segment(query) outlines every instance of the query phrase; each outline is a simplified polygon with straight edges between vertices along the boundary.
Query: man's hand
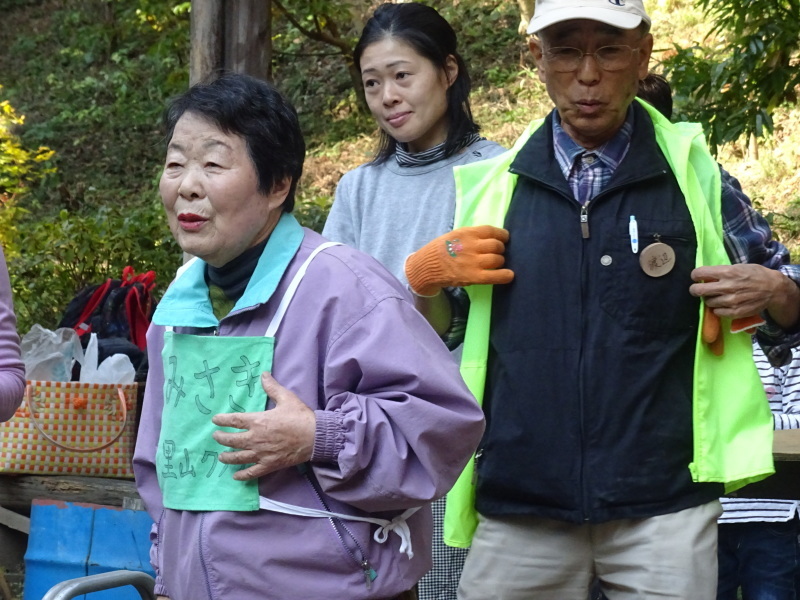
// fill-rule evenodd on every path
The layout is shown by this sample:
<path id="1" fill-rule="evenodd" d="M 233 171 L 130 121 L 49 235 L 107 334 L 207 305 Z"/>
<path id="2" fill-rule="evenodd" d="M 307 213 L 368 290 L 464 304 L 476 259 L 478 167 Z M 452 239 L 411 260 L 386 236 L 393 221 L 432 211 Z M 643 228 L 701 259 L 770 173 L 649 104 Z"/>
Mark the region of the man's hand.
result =
<path id="1" fill-rule="evenodd" d="M 261 377 L 263 387 L 267 394 L 275 403 L 275 407 L 264 412 L 220 414 L 213 417 L 212 421 L 215 425 L 246 430 L 239 433 L 217 431 L 212 435 L 217 442 L 237 450 L 220 454 L 219 459 L 224 464 L 254 464 L 235 473 L 234 480 L 248 480 L 257 478 L 272 472 L 306 462 L 312 457 L 316 421 L 314 412 L 293 393 L 279 384 L 267 371 Z"/>
<path id="2" fill-rule="evenodd" d="M 690 286 L 690 293 L 697 297 L 701 297 L 705 303 L 717 316 L 734 318 L 749 317 L 767 311 L 774 321 L 785 330 L 796 326 L 800 312 L 800 290 L 794 282 L 780 272 L 757 264 L 733 264 L 735 265 L 699 267 L 693 270 L 691 277 L 696 282 Z"/>
<path id="3" fill-rule="evenodd" d="M 412 291 L 421 296 L 434 296 L 444 287 L 457 287 L 476 284 L 502 284 L 512 282 L 514 275 L 510 269 L 503 269 L 505 245 L 509 238 L 508 230 L 486 225 L 456 229 L 433 240 L 409 256 L 406 261 L 404 270 Z"/>

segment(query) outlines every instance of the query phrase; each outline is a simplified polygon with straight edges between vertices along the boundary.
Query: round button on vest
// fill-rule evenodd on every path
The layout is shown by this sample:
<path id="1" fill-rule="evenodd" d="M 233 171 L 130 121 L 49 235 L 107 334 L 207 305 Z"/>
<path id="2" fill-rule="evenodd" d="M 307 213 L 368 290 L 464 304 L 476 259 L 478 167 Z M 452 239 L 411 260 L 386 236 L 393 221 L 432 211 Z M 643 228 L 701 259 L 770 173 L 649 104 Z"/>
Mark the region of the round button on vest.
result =
<path id="1" fill-rule="evenodd" d="M 608 266 L 612 264 L 613 260 L 611 256 L 609 255 L 603 255 L 600 259 L 601 264 L 604 266 Z"/>

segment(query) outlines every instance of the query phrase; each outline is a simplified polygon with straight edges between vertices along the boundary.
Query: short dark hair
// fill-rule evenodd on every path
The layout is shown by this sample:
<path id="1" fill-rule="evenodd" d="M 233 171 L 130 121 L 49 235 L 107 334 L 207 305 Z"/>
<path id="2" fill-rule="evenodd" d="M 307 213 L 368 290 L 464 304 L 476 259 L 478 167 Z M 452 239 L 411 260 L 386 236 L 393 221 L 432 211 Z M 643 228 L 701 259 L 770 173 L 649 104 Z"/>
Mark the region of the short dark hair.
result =
<path id="1" fill-rule="evenodd" d="M 647 76 L 639 82 L 639 86 L 637 96 L 645 100 L 667 118 L 671 120 L 673 111 L 673 103 L 671 86 L 665 78 L 661 75 L 650 71 Z"/>
<path id="2" fill-rule="evenodd" d="M 473 118 L 469 102 L 471 81 L 465 62 L 458 52 L 456 33 L 447 21 L 434 8 L 417 3 L 410 2 L 397 4 L 388 3 L 380 5 L 366 24 L 354 51 L 354 62 L 360 71 L 361 56 L 367 47 L 386 38 L 395 38 L 408 44 L 418 53 L 443 71 L 446 70 L 448 56 L 454 56 L 458 69 L 457 77 L 447 90 L 447 115 L 449 123 L 444 155 L 448 156 L 460 149 L 463 138 L 470 133 L 477 133 L 480 128 Z M 382 163 L 395 152 L 397 141 L 382 131 L 377 154 L 373 162 Z"/>
<path id="3" fill-rule="evenodd" d="M 170 102 L 163 116 L 166 144 L 170 143 L 177 121 L 187 112 L 196 114 L 212 122 L 224 132 L 240 136 L 245 140 L 249 156 L 257 172 L 259 191 L 264 194 L 269 194 L 279 182 L 290 176 L 291 182 L 289 192 L 281 208 L 285 212 L 292 212 L 294 205 L 296 188 L 302 172 L 305 155 L 305 144 L 296 111 L 287 98 L 271 84 L 250 76 L 234 73 L 224 73 L 208 81 L 196 84 Z"/>

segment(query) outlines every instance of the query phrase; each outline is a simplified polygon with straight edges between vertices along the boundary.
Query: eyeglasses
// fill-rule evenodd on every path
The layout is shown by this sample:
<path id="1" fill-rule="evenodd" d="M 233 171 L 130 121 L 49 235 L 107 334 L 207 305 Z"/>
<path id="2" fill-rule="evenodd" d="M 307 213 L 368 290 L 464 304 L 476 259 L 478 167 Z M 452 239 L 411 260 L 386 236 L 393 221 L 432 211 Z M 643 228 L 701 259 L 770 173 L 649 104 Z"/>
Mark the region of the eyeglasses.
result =
<path id="1" fill-rule="evenodd" d="M 554 71 L 564 73 L 578 71 L 584 56 L 594 56 L 600 68 L 606 71 L 619 71 L 628 67 L 631 63 L 634 53 L 638 52 L 640 48 L 635 48 L 625 45 L 610 45 L 599 48 L 593 53 L 587 53 L 577 48 L 567 47 L 554 47 L 547 50 L 543 54 L 545 59 Z"/>

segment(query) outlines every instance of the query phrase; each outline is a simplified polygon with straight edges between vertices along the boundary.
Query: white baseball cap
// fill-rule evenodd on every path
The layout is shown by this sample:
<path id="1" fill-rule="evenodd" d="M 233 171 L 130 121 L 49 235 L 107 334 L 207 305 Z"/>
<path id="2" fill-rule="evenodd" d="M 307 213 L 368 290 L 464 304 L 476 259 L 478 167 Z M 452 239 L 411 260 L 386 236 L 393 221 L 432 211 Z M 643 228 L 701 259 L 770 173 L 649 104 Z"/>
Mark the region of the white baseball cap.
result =
<path id="1" fill-rule="evenodd" d="M 563 21 L 577 19 L 588 19 L 602 22 L 621 29 L 635 29 L 644 19 L 649 25 L 651 21 L 645 10 L 642 0 L 536 0 L 534 14 L 529 24 L 527 34 L 534 34 L 549 26 Z"/>

